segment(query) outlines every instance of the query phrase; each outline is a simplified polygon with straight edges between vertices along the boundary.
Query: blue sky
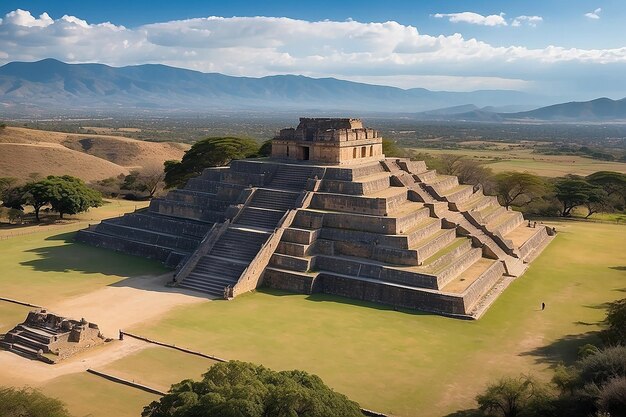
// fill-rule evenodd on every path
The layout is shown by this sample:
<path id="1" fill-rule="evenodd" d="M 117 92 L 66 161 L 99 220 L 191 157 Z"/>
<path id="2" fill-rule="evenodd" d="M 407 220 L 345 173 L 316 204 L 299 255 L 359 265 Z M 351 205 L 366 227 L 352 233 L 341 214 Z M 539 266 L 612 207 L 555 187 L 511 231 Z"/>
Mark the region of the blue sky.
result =
<path id="1" fill-rule="evenodd" d="M 3 0 L 0 5 L 0 64 L 16 60 L 35 60 L 51 56 L 69 62 L 100 62 L 117 66 L 147 63 L 161 63 L 209 72 L 214 71 L 232 75 L 253 76 L 293 73 L 317 77 L 331 76 L 344 79 L 404 87 L 423 87 L 437 90 L 512 89 L 543 93 L 566 98 L 585 99 L 603 95 L 621 99 L 626 93 L 626 0 L 547 0 L 505 1 L 501 0 L 373 1 L 212 1 L 110 0 L 106 2 L 57 0 L 53 1 L 21 1 Z M 211 15 L 226 19 L 205 19 Z"/>

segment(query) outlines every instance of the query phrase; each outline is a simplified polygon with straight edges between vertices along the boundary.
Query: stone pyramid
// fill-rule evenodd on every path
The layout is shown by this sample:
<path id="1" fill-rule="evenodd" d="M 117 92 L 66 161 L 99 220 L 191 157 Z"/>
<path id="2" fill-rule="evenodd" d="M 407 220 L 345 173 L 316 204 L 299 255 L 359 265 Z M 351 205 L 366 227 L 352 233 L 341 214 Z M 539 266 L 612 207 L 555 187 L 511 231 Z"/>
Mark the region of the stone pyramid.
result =
<path id="1" fill-rule="evenodd" d="M 358 119 L 303 119 L 296 129 L 283 129 L 273 142 L 272 158 L 233 161 L 228 167 L 210 168 L 191 180 L 181 189 L 170 191 L 165 198 L 153 200 L 148 209 L 106 221 L 79 232 L 77 239 L 83 242 L 161 261 L 176 271 L 176 285 L 204 292 L 217 297 L 231 298 L 261 286 L 307 294 L 319 292 L 410 309 L 416 309 L 454 316 L 478 318 L 512 280 L 524 273 L 527 265 L 548 243 L 554 231 L 543 226 L 528 227 L 521 213 L 500 207 L 496 198 L 484 195 L 480 187 L 459 184 L 458 179 L 429 169 L 423 161 L 383 157 L 381 139 L 375 130 L 364 128 Z"/>

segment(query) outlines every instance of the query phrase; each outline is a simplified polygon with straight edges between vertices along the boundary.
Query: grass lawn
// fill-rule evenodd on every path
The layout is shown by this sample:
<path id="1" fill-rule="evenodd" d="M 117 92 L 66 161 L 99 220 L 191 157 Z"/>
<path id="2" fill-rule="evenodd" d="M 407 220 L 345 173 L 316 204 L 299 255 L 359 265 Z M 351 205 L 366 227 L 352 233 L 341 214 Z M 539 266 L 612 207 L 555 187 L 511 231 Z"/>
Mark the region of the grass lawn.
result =
<path id="1" fill-rule="evenodd" d="M 15 327 L 16 323 L 22 322 L 25 318 L 27 314 L 32 308 L 24 306 L 3 301 L 0 301 L 0 335 Z"/>
<path id="2" fill-rule="evenodd" d="M 99 370 L 155 388 L 165 391 L 169 389 L 171 385 L 187 378 L 200 379 L 202 374 L 216 362 L 208 359 L 163 347 L 153 347 L 138 352 L 118 360 Z"/>
<path id="3" fill-rule="evenodd" d="M 608 162 L 579 156 L 565 155 L 548 155 L 537 153 L 533 153 L 531 149 L 505 149 L 501 150 L 493 149 L 486 150 L 466 149 L 442 149 L 420 148 L 409 148 L 413 151 L 420 153 L 427 153 L 432 155 L 449 154 L 461 155 L 473 158 L 483 162 L 496 173 L 506 171 L 531 172 L 536 175 L 548 177 L 555 177 L 573 174 L 585 176 L 598 171 L 614 171 L 626 173 L 626 163 L 620 162 Z"/>
<path id="4" fill-rule="evenodd" d="M 95 375 L 84 372 L 59 377 L 52 380 L 41 388 L 42 392 L 50 396 L 61 399 L 67 406 L 73 416 L 106 417 L 130 416 L 139 417 L 143 407 L 152 401 L 158 399 L 158 396 L 137 389 L 112 382 Z"/>
<path id="5" fill-rule="evenodd" d="M 74 233 L 81 225 L 71 225 L 61 230 L 52 229 L 9 238 L 0 241 L 0 296 L 12 298 L 45 306 L 52 302 L 85 293 L 132 276 L 163 273 L 165 270 L 159 263 L 73 242 Z M 134 209 L 130 204 L 114 207 L 106 205 L 94 211 L 91 216 L 101 216 L 100 210 L 104 211 L 106 216 Z"/>
<path id="6" fill-rule="evenodd" d="M 309 296 L 262 292 L 242 296 L 231 302 L 217 301 L 179 308 L 157 323 L 132 329 L 136 333 L 228 358 L 255 362 L 277 369 L 303 369 L 321 376 L 329 385 L 369 408 L 404 416 L 439 416 L 473 406 L 473 398 L 490 381 L 504 374 L 516 375 L 522 372 L 531 372 L 545 378 L 549 377 L 548 369 L 560 361 L 574 361 L 578 346 L 594 339 L 593 333 L 604 316 L 605 302 L 624 297 L 626 289 L 626 258 L 623 250 L 626 245 L 626 227 L 612 225 L 561 221 L 555 224 L 560 233 L 522 278 L 513 283 L 480 321 L 464 321 L 427 314 L 398 312 L 382 307 L 324 295 Z M 538 310 L 541 301 L 547 304 L 546 312 Z"/>

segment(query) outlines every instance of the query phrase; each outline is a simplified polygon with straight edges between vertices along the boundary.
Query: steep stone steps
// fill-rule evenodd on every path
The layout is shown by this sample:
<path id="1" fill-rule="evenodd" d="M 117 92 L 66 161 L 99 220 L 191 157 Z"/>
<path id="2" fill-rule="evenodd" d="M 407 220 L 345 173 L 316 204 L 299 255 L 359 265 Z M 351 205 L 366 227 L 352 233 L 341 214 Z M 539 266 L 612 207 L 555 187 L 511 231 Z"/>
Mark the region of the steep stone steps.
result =
<path id="1" fill-rule="evenodd" d="M 245 226 L 249 226 L 266 229 L 274 229 L 283 216 L 285 212 L 279 210 L 265 209 L 250 207 L 245 207 L 240 216 L 236 219 L 235 224 Z"/>
<path id="2" fill-rule="evenodd" d="M 76 241 L 94 246 L 108 249 L 133 255 L 165 262 L 175 253 L 177 254 L 180 259 L 184 258 L 188 253 L 175 248 L 160 246 L 138 241 L 131 240 L 124 236 L 103 234 L 93 230 L 83 229 L 76 235 Z"/>
<path id="3" fill-rule="evenodd" d="M 308 179 L 314 177 L 314 170 L 312 167 L 292 165 L 280 165 L 277 171 L 274 175 L 269 184 L 269 187 L 273 188 L 291 190 L 297 190 L 299 191 L 305 189 Z"/>
<path id="4" fill-rule="evenodd" d="M 300 194 L 292 192 L 266 189 L 257 189 L 254 194 L 250 203 L 250 207 L 261 208 L 286 211 L 293 208 Z"/>
<path id="5" fill-rule="evenodd" d="M 179 236 L 185 236 L 191 238 L 197 238 L 202 239 L 214 224 L 211 223 L 171 217 L 149 212 L 137 212 L 122 216 L 119 220 L 122 225 L 151 231 L 161 233 Z"/>
<path id="6" fill-rule="evenodd" d="M 218 240 L 208 253 L 200 259 L 193 269 L 178 285 L 207 293 L 223 298 L 225 288 L 234 286 L 243 272 L 255 257 L 263 244 L 269 238 L 270 234 L 248 230 L 242 230 L 230 226 Z"/>
<path id="7" fill-rule="evenodd" d="M 211 256 L 242 261 L 249 263 L 255 257 L 263 243 L 267 240 L 270 234 L 236 229 L 231 227 L 218 240 L 209 253 Z"/>
<path id="8" fill-rule="evenodd" d="M 38 350 L 32 348 L 19 343 L 11 343 L 10 345 L 10 349 L 15 352 L 30 359 L 36 359 L 38 355 Z"/>
<path id="9" fill-rule="evenodd" d="M 105 234 L 124 237 L 131 240 L 169 248 L 181 250 L 187 252 L 193 251 L 200 242 L 200 238 L 192 238 L 180 236 L 127 226 L 113 220 L 104 220 L 97 228 L 97 232 Z"/>

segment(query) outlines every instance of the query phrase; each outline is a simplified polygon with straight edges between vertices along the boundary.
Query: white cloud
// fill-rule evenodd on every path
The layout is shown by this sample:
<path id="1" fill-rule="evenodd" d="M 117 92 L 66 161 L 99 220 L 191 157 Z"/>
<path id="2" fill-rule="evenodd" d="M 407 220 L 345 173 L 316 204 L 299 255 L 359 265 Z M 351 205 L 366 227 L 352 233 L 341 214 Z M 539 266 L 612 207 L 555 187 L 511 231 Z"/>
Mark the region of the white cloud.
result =
<path id="1" fill-rule="evenodd" d="M 591 19 L 595 20 L 600 19 L 600 13 L 602 12 L 602 8 L 598 8 L 591 12 L 585 13 L 585 15 L 584 16 L 590 19 Z"/>
<path id="2" fill-rule="evenodd" d="M 423 82 L 429 78 L 444 90 L 446 81 L 452 86 L 473 82 L 485 89 L 490 82 L 494 86 L 531 81 L 542 71 L 561 65 L 586 65 L 585 73 L 590 75 L 589 65 L 609 64 L 626 66 L 626 47 L 611 49 L 584 49 L 553 46 L 535 49 L 519 46 L 497 46 L 472 38 L 466 39 L 460 33 L 434 36 L 421 33 L 414 27 L 393 22 L 323 21 L 313 22 L 286 18 L 264 17 L 212 17 L 154 23 L 131 29 L 109 23 L 94 24 L 73 16 L 52 19 L 45 13 L 36 19 L 28 11 L 16 10 L 0 21 L 0 63 L 12 61 L 30 61 L 51 57 L 70 62 L 98 62 L 116 66 L 150 63 L 159 63 L 202 71 L 244 76 L 260 76 L 289 73 L 320 77 L 334 76 L 346 79 L 386 80 L 388 84 L 410 86 L 411 82 Z M 540 23 L 539 16 L 520 17 L 519 23 Z"/>
<path id="3" fill-rule="evenodd" d="M 532 27 L 536 27 L 539 22 L 540 24 L 543 20 L 544 19 L 540 16 L 532 16 L 522 15 L 514 18 L 511 24 L 511 26 L 516 27 L 522 26 L 523 24 L 527 24 L 527 25 Z"/>
<path id="4" fill-rule="evenodd" d="M 492 15 L 484 16 L 480 14 L 473 12 L 460 12 L 462 13 L 457 13 L 443 14 L 439 13 L 432 15 L 436 18 L 442 18 L 447 17 L 450 22 L 457 23 L 461 22 L 464 23 L 487 26 L 507 26 L 507 22 L 504 17 L 505 13 L 501 13 L 498 15 Z"/>
<path id="5" fill-rule="evenodd" d="M 31 12 L 20 9 L 11 12 L 6 15 L 3 23 L 8 24 L 12 24 L 17 26 L 32 27 L 46 27 L 54 23 L 53 19 L 45 12 L 39 16 L 39 18 L 32 17 Z"/>

